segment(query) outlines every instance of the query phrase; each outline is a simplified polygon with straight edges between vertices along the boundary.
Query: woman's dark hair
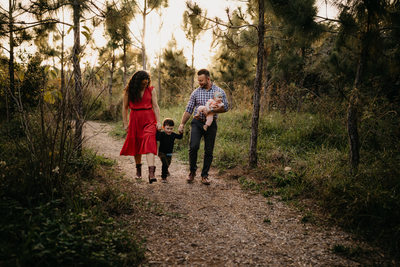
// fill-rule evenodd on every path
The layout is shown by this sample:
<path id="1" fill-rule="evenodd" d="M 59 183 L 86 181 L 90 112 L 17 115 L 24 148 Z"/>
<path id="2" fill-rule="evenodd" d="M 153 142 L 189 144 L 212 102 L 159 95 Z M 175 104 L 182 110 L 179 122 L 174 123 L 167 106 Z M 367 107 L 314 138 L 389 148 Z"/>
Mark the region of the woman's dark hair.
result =
<path id="1" fill-rule="evenodd" d="M 149 74 L 145 71 L 137 71 L 132 77 L 128 83 L 125 89 L 128 93 L 128 97 L 130 101 L 134 103 L 140 101 L 141 99 L 141 93 L 140 95 L 141 89 L 141 85 L 142 81 L 146 79 L 149 80 L 149 87 L 151 82 Z"/>

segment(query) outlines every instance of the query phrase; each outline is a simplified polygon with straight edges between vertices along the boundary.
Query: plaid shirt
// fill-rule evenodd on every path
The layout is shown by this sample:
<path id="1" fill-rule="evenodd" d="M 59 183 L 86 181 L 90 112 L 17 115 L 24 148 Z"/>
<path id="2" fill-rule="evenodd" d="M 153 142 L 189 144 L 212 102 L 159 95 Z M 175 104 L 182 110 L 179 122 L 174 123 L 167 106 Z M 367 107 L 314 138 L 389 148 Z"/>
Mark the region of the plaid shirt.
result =
<path id="1" fill-rule="evenodd" d="M 228 104 L 225 92 L 220 88 L 212 83 L 212 87 L 207 91 L 206 89 L 199 87 L 193 91 L 190 97 L 190 99 L 186 108 L 186 112 L 192 114 L 194 110 L 196 115 L 197 111 L 197 107 L 202 105 L 204 106 L 209 99 L 213 98 L 216 91 L 220 91 L 221 92 L 223 96 L 223 100 L 225 111 L 227 111 L 229 107 Z M 202 113 L 200 116 L 201 119 L 205 119 L 205 117 Z M 213 118 L 217 118 L 217 114 L 215 114 Z"/>

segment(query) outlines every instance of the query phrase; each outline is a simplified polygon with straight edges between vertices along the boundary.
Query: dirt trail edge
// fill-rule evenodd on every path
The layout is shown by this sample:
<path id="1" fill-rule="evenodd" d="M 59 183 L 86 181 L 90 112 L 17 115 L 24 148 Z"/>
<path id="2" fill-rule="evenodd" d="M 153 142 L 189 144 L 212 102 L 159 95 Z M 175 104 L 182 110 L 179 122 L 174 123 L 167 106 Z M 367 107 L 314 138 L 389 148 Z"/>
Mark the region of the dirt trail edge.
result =
<path id="1" fill-rule="evenodd" d="M 356 243 L 351 236 L 336 228 L 317 226 L 301 222 L 303 215 L 277 199 L 251 194 L 240 189 L 236 180 L 219 178 L 215 172 L 211 172 L 211 186 L 201 185 L 199 175 L 193 184 L 186 184 L 188 166 L 179 162 L 174 158 L 170 168 L 171 176 L 166 184 L 160 182 L 161 165 L 160 160 L 156 159 L 156 173 L 158 181 L 150 185 L 145 179 L 139 183 L 134 177 L 135 169 L 133 157 L 118 156 L 124 141 L 109 136 L 111 127 L 105 123 L 87 122 L 85 126 L 85 145 L 95 150 L 98 154 L 117 161 L 119 170 L 125 173 L 126 184 L 133 193 L 137 192 L 161 206 L 163 211 L 161 214 L 151 213 L 143 219 L 138 230 L 140 235 L 147 239 L 146 261 L 144 265 L 151 266 L 155 265 L 174 266 L 180 265 L 201 266 L 358 266 L 362 264 L 336 254 L 332 250 L 334 244 L 351 247 L 368 247 L 363 243 Z M 144 159 L 143 177 L 147 178 L 148 170 Z"/>

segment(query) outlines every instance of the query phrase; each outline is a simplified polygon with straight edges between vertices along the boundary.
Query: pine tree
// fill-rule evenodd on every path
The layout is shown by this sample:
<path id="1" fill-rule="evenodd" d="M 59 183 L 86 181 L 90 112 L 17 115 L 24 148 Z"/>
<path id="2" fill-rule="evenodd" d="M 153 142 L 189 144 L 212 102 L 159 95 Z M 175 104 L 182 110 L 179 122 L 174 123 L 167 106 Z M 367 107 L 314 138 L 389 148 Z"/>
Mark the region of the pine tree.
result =
<path id="1" fill-rule="evenodd" d="M 208 15 L 205 11 L 203 16 L 203 10 L 195 3 L 186 2 L 187 9 L 183 15 L 183 28 L 187 39 L 191 41 L 192 45 L 192 49 L 191 68 L 194 70 L 194 57 L 195 45 L 197 40 L 202 32 L 206 30 L 208 26 L 208 21 L 204 18 Z M 191 83 L 191 88 L 195 87 L 194 86 L 194 71 L 193 72 Z"/>
<path id="2" fill-rule="evenodd" d="M 182 49 L 178 49 L 175 38 L 172 37 L 162 55 L 162 61 L 160 66 L 162 78 L 162 87 L 169 92 L 162 95 L 170 95 L 175 97 L 170 99 L 173 103 L 177 103 L 177 98 L 187 92 L 187 88 L 189 88 L 189 77 L 191 77 L 191 68 L 187 64 L 187 60 L 184 55 Z M 167 101 L 164 97 L 161 101 Z"/>
<path id="3" fill-rule="evenodd" d="M 146 33 L 146 21 L 147 15 L 148 15 L 154 10 L 168 6 L 168 0 L 142 0 L 140 4 L 138 0 L 136 4 L 140 14 L 142 17 L 143 25 L 141 37 L 142 62 L 143 71 L 144 70 L 146 70 L 147 62 L 146 47 L 145 43 Z"/>
<path id="4" fill-rule="evenodd" d="M 21 44 L 25 41 L 31 40 L 32 36 L 28 31 L 28 29 L 37 25 L 37 23 L 31 24 L 26 24 L 22 19 L 22 15 L 26 12 L 18 6 L 18 1 L 14 0 L 8 0 L 8 11 L 4 8 L 0 8 L 0 39 L 6 39 L 8 42 L 8 48 L 2 45 L 0 47 L 1 48 L 9 53 L 8 67 L 9 81 L 9 88 L 5 92 L 6 99 L 6 103 L 7 121 L 10 117 L 9 110 L 10 106 L 13 110 L 13 105 L 10 105 L 10 100 L 13 99 L 13 103 L 16 99 L 15 70 L 15 48 Z"/>
<path id="5" fill-rule="evenodd" d="M 339 20 L 340 24 L 336 48 L 331 58 L 331 62 L 336 75 L 342 79 L 345 88 L 342 89 L 348 102 L 347 113 L 347 132 L 350 151 L 349 158 L 351 173 L 356 175 L 360 161 L 360 118 L 363 111 L 364 100 L 375 89 L 374 85 L 379 78 L 384 83 L 386 82 L 376 76 L 387 77 L 393 81 L 399 78 L 391 79 L 391 75 L 388 69 L 387 53 L 393 52 L 393 46 L 385 41 L 391 42 L 397 38 L 388 38 L 391 33 L 396 33 L 398 25 L 395 20 L 387 19 L 393 11 L 399 13 L 399 5 L 392 1 L 367 0 L 347 1 L 346 4 L 338 3 L 340 10 Z"/>

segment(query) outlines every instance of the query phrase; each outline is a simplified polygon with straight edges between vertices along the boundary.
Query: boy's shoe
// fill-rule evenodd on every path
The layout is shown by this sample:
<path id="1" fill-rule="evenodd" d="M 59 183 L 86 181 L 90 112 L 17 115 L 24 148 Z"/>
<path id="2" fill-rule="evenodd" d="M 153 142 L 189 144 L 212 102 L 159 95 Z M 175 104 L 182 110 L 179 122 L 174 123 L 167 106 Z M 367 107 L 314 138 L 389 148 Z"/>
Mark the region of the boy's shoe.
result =
<path id="1" fill-rule="evenodd" d="M 162 177 L 161 182 L 163 183 L 167 183 L 167 179 Z"/>
<path id="2" fill-rule="evenodd" d="M 210 185 L 210 182 L 207 176 L 205 176 L 201 178 L 201 183 L 205 185 Z"/>
<path id="3" fill-rule="evenodd" d="M 187 183 L 192 183 L 194 180 L 196 174 L 194 173 L 196 172 L 190 172 L 187 179 Z"/>

